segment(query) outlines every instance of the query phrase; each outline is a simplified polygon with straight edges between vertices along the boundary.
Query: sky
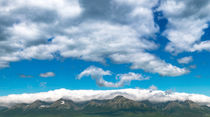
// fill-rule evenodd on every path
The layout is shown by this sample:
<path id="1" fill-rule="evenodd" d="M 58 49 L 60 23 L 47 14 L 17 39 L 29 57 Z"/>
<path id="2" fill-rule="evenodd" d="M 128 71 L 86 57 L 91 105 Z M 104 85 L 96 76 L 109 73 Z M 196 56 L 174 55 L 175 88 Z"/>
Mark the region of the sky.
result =
<path id="1" fill-rule="evenodd" d="M 72 90 L 104 90 L 137 89 L 147 89 L 188 93 L 199 94 L 210 96 L 210 76 L 209 72 L 210 66 L 210 13 L 210 1 L 206 0 L 113 0 L 15 0 L 0 0 L 0 96 L 6 96 L 11 94 L 34 93 L 45 92 L 62 88 Z"/>

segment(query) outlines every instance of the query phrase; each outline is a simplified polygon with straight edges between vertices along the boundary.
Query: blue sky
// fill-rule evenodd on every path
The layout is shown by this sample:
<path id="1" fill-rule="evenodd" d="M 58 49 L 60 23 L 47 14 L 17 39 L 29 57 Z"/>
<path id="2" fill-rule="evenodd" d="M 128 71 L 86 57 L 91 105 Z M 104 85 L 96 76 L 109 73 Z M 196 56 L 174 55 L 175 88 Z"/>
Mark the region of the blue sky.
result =
<path id="1" fill-rule="evenodd" d="M 81 0 L 45 0 L 47 1 L 40 0 L 36 1 L 30 0 L 26 3 L 17 0 L 13 1 L 4 0 L 0 2 L 0 96 L 11 94 L 28 93 L 39 92 L 63 88 L 70 89 L 90 89 L 101 90 L 132 88 L 140 88 L 147 89 L 153 85 L 162 90 L 173 90 L 178 92 L 195 93 L 202 94 L 210 96 L 210 76 L 209 72 L 210 64 L 210 40 L 210 26 L 209 28 L 210 14 L 206 11 L 210 10 L 210 2 L 203 0 L 199 1 L 199 3 L 195 0 L 188 0 L 184 1 L 178 0 L 129 0 L 131 1 L 123 0 L 93 0 L 89 1 Z M 82 76 L 78 80 L 78 75 Z"/>

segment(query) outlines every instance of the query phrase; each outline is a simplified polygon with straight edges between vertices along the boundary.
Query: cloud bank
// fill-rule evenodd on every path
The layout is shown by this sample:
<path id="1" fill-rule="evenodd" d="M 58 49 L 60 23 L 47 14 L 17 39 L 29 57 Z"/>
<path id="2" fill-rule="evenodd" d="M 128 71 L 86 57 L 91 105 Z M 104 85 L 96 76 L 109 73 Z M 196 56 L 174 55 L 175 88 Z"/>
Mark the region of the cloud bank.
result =
<path id="1" fill-rule="evenodd" d="M 103 76 L 110 75 L 111 75 L 111 71 L 105 71 L 102 69 L 94 66 L 90 66 L 78 75 L 78 79 L 82 79 L 80 78 L 87 76 L 91 76 L 92 79 L 96 80 L 96 84 L 99 86 L 104 87 L 121 87 L 127 84 L 130 84 L 131 81 L 136 80 L 140 81 L 141 80 L 147 80 L 150 78 L 148 77 L 144 78 L 141 74 L 137 74 L 132 72 L 130 72 L 126 74 L 117 74 L 115 79 L 118 80 L 120 80 L 115 83 L 106 81 L 107 80 L 104 80 Z"/>
<path id="2" fill-rule="evenodd" d="M 168 93 L 167 91 L 156 90 L 144 89 L 130 89 L 110 90 L 73 90 L 63 89 L 60 89 L 56 90 L 45 92 L 29 94 L 16 94 L 5 96 L 0 97 L 0 105 L 4 106 L 8 106 L 13 104 L 16 103 L 30 103 L 36 100 L 51 101 L 55 101 L 61 98 L 71 99 L 72 100 L 76 102 L 86 101 L 94 99 L 99 99 L 99 100 L 115 98 L 113 97 L 120 95 L 133 100 L 139 101 L 144 100 L 148 100 L 154 102 L 161 102 L 177 100 L 183 101 L 186 100 L 190 100 L 198 103 L 203 105 L 207 105 L 210 106 L 210 97 L 204 95 L 196 94 L 192 94 L 182 93 L 172 92 Z"/>

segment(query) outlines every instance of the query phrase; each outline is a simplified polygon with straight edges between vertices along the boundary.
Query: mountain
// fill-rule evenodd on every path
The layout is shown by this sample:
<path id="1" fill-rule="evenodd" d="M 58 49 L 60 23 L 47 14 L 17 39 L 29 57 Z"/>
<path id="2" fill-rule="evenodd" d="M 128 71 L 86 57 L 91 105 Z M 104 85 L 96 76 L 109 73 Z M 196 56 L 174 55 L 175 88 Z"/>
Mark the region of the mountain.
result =
<path id="1" fill-rule="evenodd" d="M 8 111 L 11 111 L 14 110 L 12 111 L 16 110 L 23 111 L 27 111 L 32 110 L 45 108 L 50 106 L 51 104 L 52 103 L 42 101 L 40 100 L 36 100 L 36 101 L 30 104 L 22 103 L 21 104 L 17 104 L 9 108 L 8 107 Z"/>
<path id="2" fill-rule="evenodd" d="M 71 110 L 79 110 L 79 106 L 71 100 L 61 99 L 58 100 L 51 104 L 49 108 L 54 108 L 60 110 L 64 109 Z"/>
<path id="3" fill-rule="evenodd" d="M 100 112 L 107 112 L 124 111 L 131 111 L 144 110 L 146 107 L 146 105 L 142 103 L 136 101 L 130 100 L 122 96 L 118 96 L 110 100 L 92 100 L 90 101 L 85 105 L 83 110 L 90 112 L 97 112 L 95 111 Z"/>
<path id="4" fill-rule="evenodd" d="M 65 99 L 60 99 L 54 102 L 46 102 L 38 100 L 32 103 L 28 104 L 17 104 L 9 108 L 1 107 L 0 112 L 0 117 L 210 117 L 210 108 L 206 106 L 203 106 L 188 100 L 186 101 L 172 101 L 160 103 L 156 103 L 145 100 L 146 101 L 136 101 L 128 99 L 122 96 L 118 96 L 112 99 L 102 100 L 92 100 L 84 102 L 75 102 L 71 100 Z"/>

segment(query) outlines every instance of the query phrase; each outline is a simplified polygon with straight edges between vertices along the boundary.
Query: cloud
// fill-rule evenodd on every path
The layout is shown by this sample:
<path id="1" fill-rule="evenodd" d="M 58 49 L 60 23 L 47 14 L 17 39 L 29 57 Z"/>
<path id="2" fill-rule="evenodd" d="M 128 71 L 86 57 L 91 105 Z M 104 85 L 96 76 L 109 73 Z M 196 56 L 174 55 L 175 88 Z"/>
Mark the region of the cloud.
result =
<path id="1" fill-rule="evenodd" d="M 48 78 L 46 77 L 54 77 L 55 75 L 55 73 L 53 72 L 48 72 L 44 73 L 42 73 L 41 72 L 40 77 Z"/>
<path id="2" fill-rule="evenodd" d="M 210 2 L 206 0 L 198 0 L 200 1 L 194 0 L 183 0 L 185 1 L 179 0 L 161 0 L 161 5 L 160 3 L 159 11 L 163 12 L 164 16 L 168 19 L 168 24 L 164 34 L 169 40 L 170 41 L 166 47 L 165 49 L 170 52 L 172 53 L 191 52 L 205 50 L 209 50 L 210 46 L 209 45 L 209 41 L 201 41 L 201 38 L 204 33 L 204 28 L 205 30 L 208 26 L 208 22 L 210 21 L 210 16 L 208 12 L 210 9 Z"/>
<path id="3" fill-rule="evenodd" d="M 19 76 L 22 78 L 32 78 L 34 76 L 22 74 Z"/>
<path id="4" fill-rule="evenodd" d="M 193 60 L 192 56 L 188 56 L 190 57 L 185 57 L 178 59 L 178 63 L 183 64 L 187 64 L 193 61 Z"/>
<path id="5" fill-rule="evenodd" d="M 8 0 L 2 0 L 0 3 L 0 54 L 0 68 L 9 67 L 9 63 L 18 61 L 26 59 L 28 60 L 33 58 L 34 59 L 52 59 L 53 57 L 52 52 L 57 51 L 47 44 L 47 40 L 54 35 L 50 30 L 55 29 L 50 26 L 57 27 L 56 24 L 61 25 L 61 22 L 69 21 L 74 19 L 80 15 L 83 11 L 80 5 L 78 0 L 44 0 L 46 1 L 39 0 L 33 1 L 35 0 L 21 0 L 23 1 L 15 0 L 14 1 Z"/>
<path id="6" fill-rule="evenodd" d="M 157 73 L 163 76 L 178 76 L 189 73 L 189 70 L 185 68 L 180 68 L 171 64 L 166 63 L 165 61 L 161 60 L 160 59 L 155 57 L 155 56 L 148 53 L 144 53 L 139 52 L 139 53 L 123 55 L 124 54 L 115 54 L 111 56 L 114 60 L 115 61 L 121 63 L 132 63 L 131 69 L 142 69 L 146 71 L 146 72 Z"/>
<path id="7" fill-rule="evenodd" d="M 19 1 L 17 0 L 13 1 L 9 0 L 7 1 L 1 1 L 1 7 L 0 11 L 6 13 L 15 13 L 20 14 L 24 12 L 29 13 L 34 12 L 35 17 L 33 18 L 37 18 L 37 15 L 40 15 L 35 12 L 36 9 L 40 10 L 51 11 L 56 12 L 60 17 L 65 18 L 70 18 L 78 16 L 82 11 L 82 9 L 79 4 L 78 0 L 44 0 L 46 1 L 39 0 L 35 1 L 31 0 L 25 0 Z M 33 16 L 26 14 L 29 16 L 25 16 L 30 18 Z M 24 9 L 30 10 L 28 11 L 24 11 Z M 42 13 L 41 15 L 43 15 Z M 30 9 L 31 8 L 33 9 Z M 16 10 L 18 11 L 15 11 Z"/>
<path id="8" fill-rule="evenodd" d="M 190 65 L 189 68 L 192 69 L 196 69 L 197 66 L 195 65 Z"/>
<path id="9" fill-rule="evenodd" d="M 111 24 L 107 22 L 90 22 L 87 24 L 85 23 L 66 31 L 71 37 L 60 36 L 55 38 L 52 43 L 56 45 L 60 45 L 60 52 L 62 56 L 67 57 L 74 57 L 79 58 L 85 60 L 94 61 L 105 62 L 105 57 L 109 58 L 115 62 L 120 63 L 132 63 L 131 69 L 142 69 L 146 71 L 146 72 L 157 73 L 164 76 L 177 76 L 188 73 L 188 70 L 184 68 L 180 68 L 167 63 L 165 61 L 161 60 L 157 57 L 145 51 L 146 50 L 153 50 L 157 48 L 157 45 L 153 42 L 143 38 L 138 38 L 139 34 L 134 30 L 128 26 Z M 94 27 L 91 26 L 94 25 Z"/>
<path id="10" fill-rule="evenodd" d="M 85 76 L 89 76 L 89 75 L 94 78 L 99 77 L 106 75 L 111 75 L 111 72 L 107 70 L 108 71 L 104 71 L 103 69 L 93 66 L 91 66 L 89 67 L 83 71 L 78 75 L 78 79 L 80 79 Z"/>
<path id="11" fill-rule="evenodd" d="M 159 0 L 140 0 L 142 1 L 136 0 L 115 0 L 111 3 L 115 3 L 117 7 L 119 7 L 123 9 L 122 6 L 127 7 L 132 10 L 126 15 L 127 20 L 126 18 L 125 20 L 129 21 L 131 26 L 140 34 L 143 35 L 143 34 L 148 36 L 155 35 L 153 34 L 159 30 L 159 27 L 155 24 L 154 19 L 152 8 L 157 5 L 158 1 Z M 124 19 L 123 17 L 121 18 Z"/>
<path id="12" fill-rule="evenodd" d="M 158 88 L 154 85 L 152 85 L 148 88 L 153 91 L 153 90 L 157 90 Z"/>
<path id="13" fill-rule="evenodd" d="M 148 77 L 144 78 L 141 74 L 137 74 L 132 72 L 130 72 L 127 74 L 118 74 L 116 75 L 116 79 L 119 80 L 119 81 L 115 83 L 106 81 L 107 80 L 104 80 L 103 76 L 110 75 L 111 75 L 111 72 L 107 70 L 108 71 L 105 71 L 102 69 L 94 66 L 90 66 L 78 75 L 78 79 L 80 79 L 85 76 L 91 76 L 92 79 L 96 80 L 97 85 L 101 86 L 102 87 L 121 87 L 125 85 L 130 83 L 131 81 L 136 80 L 146 80 L 150 79 Z"/>
<path id="14" fill-rule="evenodd" d="M 204 105 L 210 105 L 210 97 L 204 95 L 183 93 L 173 92 L 167 93 L 166 91 L 156 90 L 152 91 L 147 89 L 130 89 L 110 90 L 75 90 L 61 89 L 57 89 L 59 90 L 54 90 L 46 92 L 35 93 L 27 94 L 28 93 L 22 94 L 14 94 L 6 96 L 1 96 L 0 99 L 0 105 L 3 106 L 8 106 L 12 105 L 16 103 L 31 103 L 35 101 L 36 100 L 51 101 L 55 101 L 61 98 L 71 99 L 72 100 L 76 102 L 86 101 L 94 99 L 102 100 L 105 99 L 110 99 L 115 97 L 116 96 L 121 95 L 127 98 L 138 101 L 147 100 L 154 102 L 162 102 L 178 100 L 182 101 L 186 100 L 190 100 L 198 103 Z"/>
<path id="15" fill-rule="evenodd" d="M 53 59 L 57 57 L 56 55 L 66 58 L 75 58 L 87 61 L 92 61 L 105 63 L 107 58 L 117 63 L 126 63 L 131 64 L 131 69 L 141 69 L 146 72 L 157 73 L 163 76 L 177 76 L 185 74 L 190 71 L 185 68 L 181 68 L 168 63 L 156 56 L 148 52 L 158 48 L 158 46 L 153 39 L 160 28 L 155 23 L 152 9 L 158 2 L 158 0 L 115 0 L 111 1 L 109 0 L 97 2 L 100 5 L 95 5 L 96 0 L 92 0 L 88 2 L 84 0 L 44 0 L 46 1 L 39 0 L 35 1 L 31 0 L 25 0 L 21 1 L 17 0 L 11 1 L 0 1 L 0 30 L 2 30 L 0 34 L 0 68 L 9 67 L 9 63 L 24 60 L 38 59 L 39 60 Z"/>
<path id="16" fill-rule="evenodd" d="M 205 50 L 210 51 L 210 41 L 209 40 L 207 41 L 203 41 L 199 43 L 194 45 L 191 51 L 200 51 Z"/>

